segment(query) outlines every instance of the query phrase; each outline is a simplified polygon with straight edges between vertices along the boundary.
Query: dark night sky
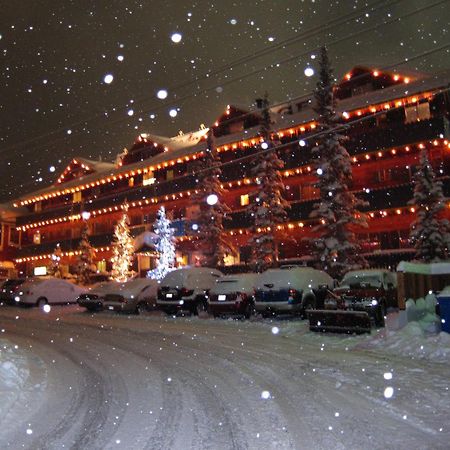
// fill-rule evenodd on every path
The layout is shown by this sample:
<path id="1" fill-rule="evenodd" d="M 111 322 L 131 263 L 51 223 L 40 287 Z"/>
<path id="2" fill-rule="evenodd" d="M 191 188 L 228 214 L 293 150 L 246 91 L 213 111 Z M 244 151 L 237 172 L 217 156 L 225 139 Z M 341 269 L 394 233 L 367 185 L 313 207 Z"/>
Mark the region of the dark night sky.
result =
<path id="1" fill-rule="evenodd" d="M 337 78 L 358 63 L 372 63 L 384 67 L 450 42 L 450 0 L 433 7 L 438 0 L 343 1 L 313 0 L 196 0 L 89 1 L 85 0 L 20 0 L 15 2 L 2 2 L 0 17 L 1 78 L 0 83 L 0 129 L 1 175 L 0 202 L 51 184 L 74 156 L 111 160 L 140 133 L 147 132 L 169 136 L 199 128 L 200 123 L 211 124 L 229 103 L 249 108 L 267 89 L 271 102 L 280 102 L 313 90 L 316 77 L 307 78 L 303 72 L 307 65 L 316 68 L 313 57 L 318 46 L 327 42 Z M 450 68 L 450 55 L 447 49 L 401 66 L 408 69 L 432 72 Z M 325 30 L 327 22 L 371 5 L 379 9 L 338 27 Z M 292 56 L 293 61 L 234 82 L 229 81 Z M 281 41 L 297 37 L 315 27 L 322 29 L 284 48 L 276 48 Z M 204 75 L 240 58 L 247 62 L 205 79 Z M 392 24 L 384 23 L 422 7 L 428 8 Z M 164 100 L 157 99 L 156 91 L 167 88 L 169 96 Z M 268 55 L 257 59 L 243 58 L 268 49 Z M 175 44 L 170 38 L 175 31 L 182 34 L 181 42 Z M 363 32 L 342 42 L 334 42 L 344 36 Z M 110 85 L 103 81 L 106 74 L 114 75 Z M 176 118 L 168 116 L 171 108 L 179 109 Z"/>

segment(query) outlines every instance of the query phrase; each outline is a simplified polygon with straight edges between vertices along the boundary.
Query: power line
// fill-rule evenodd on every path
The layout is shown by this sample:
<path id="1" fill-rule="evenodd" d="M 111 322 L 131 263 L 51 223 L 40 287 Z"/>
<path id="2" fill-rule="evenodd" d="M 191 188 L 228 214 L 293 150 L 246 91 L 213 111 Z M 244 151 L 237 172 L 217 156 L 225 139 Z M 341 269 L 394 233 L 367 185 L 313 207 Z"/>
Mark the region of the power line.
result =
<path id="1" fill-rule="evenodd" d="M 382 0 L 374 3 L 368 7 L 364 7 L 323 24 L 309 29 L 297 36 L 291 37 L 268 49 L 264 49 L 251 55 L 247 55 L 220 67 L 214 71 L 198 77 L 188 82 L 180 84 L 168 90 L 180 89 L 217 75 L 224 71 L 252 60 L 273 52 L 283 47 L 291 45 L 299 40 L 312 37 L 319 33 L 361 16 L 362 13 L 369 11 L 376 11 L 382 8 L 387 4 L 391 5 L 404 0 Z M 4 151 L 23 146 L 64 131 L 68 128 L 74 128 L 101 117 L 106 113 L 103 112 L 65 126 L 50 132 L 25 140 L 20 143 L 13 144 L 0 150 L 0 153 Z M 197 94 L 190 94 L 177 100 L 182 101 L 216 88 L 214 87 L 202 90 Z M 169 103 L 166 102 L 156 107 L 153 107 L 152 110 L 166 109 Z M 122 117 L 111 123 L 113 124 L 128 120 Z M 240 78 L 234 80 L 230 80 L 221 84 L 226 85 L 236 81 L 240 81 Z M 66 136 L 62 136 L 51 142 L 52 143 L 64 140 Z M 283 64 L 284 62 L 279 63 L 273 63 L 268 67 L 273 68 L 275 64 Z M 143 100 L 153 98 L 153 97 L 143 97 Z M 49 143 L 45 143 L 40 146 L 47 146 Z M 436 6 L 431 4 L 430 8 Z M 310 53 L 306 52 L 300 56 Z M 258 69 L 260 71 L 266 69 Z M 293 58 L 298 58 L 298 55 Z M 249 76 L 253 75 L 252 72 Z"/>

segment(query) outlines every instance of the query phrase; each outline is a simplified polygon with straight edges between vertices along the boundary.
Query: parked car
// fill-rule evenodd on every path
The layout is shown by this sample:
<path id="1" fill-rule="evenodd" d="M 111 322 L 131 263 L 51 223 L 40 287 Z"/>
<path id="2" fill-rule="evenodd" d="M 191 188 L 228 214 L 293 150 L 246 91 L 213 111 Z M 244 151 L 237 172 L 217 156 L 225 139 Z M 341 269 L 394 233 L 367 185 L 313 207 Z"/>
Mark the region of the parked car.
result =
<path id="1" fill-rule="evenodd" d="M 269 269 L 262 273 L 256 280 L 255 293 L 255 310 L 265 316 L 281 313 L 300 314 L 304 316 L 306 310 L 316 308 L 316 303 L 322 303 L 327 294 L 327 290 L 333 288 L 334 280 L 325 272 L 308 267 L 293 267 L 284 269 Z"/>
<path id="2" fill-rule="evenodd" d="M 98 283 L 92 287 L 89 291 L 83 293 L 77 298 L 77 302 L 80 306 L 85 308 L 90 311 L 99 311 L 103 310 L 103 303 L 104 297 L 107 293 L 114 292 L 118 290 L 118 283 L 115 281 L 106 282 Z"/>
<path id="3" fill-rule="evenodd" d="M 78 297 L 87 290 L 86 289 L 63 279 L 47 277 L 49 278 L 34 278 L 25 282 L 20 286 L 20 290 L 16 294 L 14 301 L 20 305 L 27 305 L 31 306 L 35 305 L 41 307 L 47 304 L 65 304 L 76 303 Z"/>
<path id="4" fill-rule="evenodd" d="M 366 269 L 351 271 L 345 274 L 339 286 L 334 291 L 336 295 L 352 298 L 356 298 L 360 300 L 365 299 L 374 299 L 381 305 L 384 312 L 389 308 L 398 308 L 397 289 L 397 279 L 395 273 L 385 269 Z"/>
<path id="5" fill-rule="evenodd" d="M 158 284 L 156 280 L 148 278 L 136 278 L 123 283 L 116 283 L 117 287 L 116 291 L 105 293 L 103 301 L 103 308 L 107 310 L 130 313 L 135 313 L 140 314 L 156 308 L 156 300 Z"/>
<path id="6" fill-rule="evenodd" d="M 8 279 L 3 282 L 0 289 L 0 303 L 9 304 L 13 304 L 15 303 L 14 299 L 16 295 L 16 293 L 20 287 L 26 280 L 25 278 L 11 278 L 13 279 Z"/>
<path id="7" fill-rule="evenodd" d="M 256 279 L 258 274 L 251 273 L 247 274 L 243 274 L 227 275 L 217 279 L 215 284 L 211 289 L 209 293 L 208 304 L 208 312 L 215 317 L 225 315 L 241 315 L 248 319 L 252 314 L 254 310 L 254 288 Z"/>
<path id="8" fill-rule="evenodd" d="M 217 279 L 224 275 L 221 272 L 215 269 L 203 267 L 186 267 L 169 272 L 161 281 L 161 285 L 158 291 L 157 303 L 158 307 L 167 313 L 172 314 L 182 310 L 196 314 L 207 309 L 207 297 L 210 290 L 214 285 Z"/>

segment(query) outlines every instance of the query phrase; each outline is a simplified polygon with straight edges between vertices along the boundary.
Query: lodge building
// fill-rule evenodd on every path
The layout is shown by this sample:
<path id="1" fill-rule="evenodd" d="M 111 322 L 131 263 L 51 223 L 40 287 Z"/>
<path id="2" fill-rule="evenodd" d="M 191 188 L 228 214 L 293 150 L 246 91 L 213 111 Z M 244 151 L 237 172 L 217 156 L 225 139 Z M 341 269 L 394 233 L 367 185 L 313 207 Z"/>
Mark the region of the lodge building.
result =
<path id="1" fill-rule="evenodd" d="M 195 132 L 170 138 L 147 134 L 140 134 L 132 145 L 121 153 L 115 163 L 98 162 L 79 158 L 74 158 L 53 185 L 17 198 L 10 209 L 14 212 L 14 260 L 22 272 L 30 275 L 36 267 L 47 265 L 56 245 L 60 244 L 63 254 L 62 263 L 68 268 L 74 265 L 83 222 L 82 212 L 89 213 L 90 240 L 96 251 L 96 261 L 99 270 L 108 270 L 114 226 L 121 214 L 121 204 L 128 203 L 132 234 L 142 243 L 146 232 L 151 231 L 159 207 L 163 204 L 172 217 L 178 239 L 177 252 L 179 264 L 195 264 L 198 257 L 190 230 L 202 206 L 189 200 L 197 188 L 196 179 L 205 148 L 205 138 L 208 128 L 203 127 Z M 348 139 L 345 144 L 353 162 L 353 191 L 367 201 L 368 228 L 357 232 L 363 251 L 374 265 L 394 263 L 400 259 L 409 259 L 414 255 L 408 238 L 410 225 L 415 217 L 415 207 L 408 204 L 413 192 L 412 176 L 419 161 L 419 152 L 426 147 L 433 167 L 444 185 L 444 195 L 450 197 L 450 93 L 450 71 L 434 75 L 414 73 L 393 73 L 360 66 L 347 73 L 336 87 L 337 111 Z M 276 232 L 289 238 L 280 244 L 280 259 L 307 257 L 309 251 L 306 237 L 311 236 L 312 222 L 309 215 L 319 195 L 315 187 L 316 175 L 311 163 L 311 150 L 316 142 L 317 125 L 310 95 L 272 107 L 273 132 L 281 144 L 279 154 L 285 165 L 282 174 L 286 188 L 285 195 L 290 204 L 287 221 Z M 221 180 L 227 191 L 223 199 L 232 211 L 223 225 L 239 252 L 226 258 L 226 264 L 234 265 L 245 263 L 249 255 L 248 241 L 250 236 L 251 218 L 245 207 L 251 202 L 256 180 L 251 176 L 252 156 L 260 150 L 260 114 L 229 106 L 212 126 L 223 166 Z M 151 247 L 137 248 L 136 269 L 144 273 L 150 267 L 152 259 Z M 446 204 L 446 215 L 450 217 L 450 204 Z"/>

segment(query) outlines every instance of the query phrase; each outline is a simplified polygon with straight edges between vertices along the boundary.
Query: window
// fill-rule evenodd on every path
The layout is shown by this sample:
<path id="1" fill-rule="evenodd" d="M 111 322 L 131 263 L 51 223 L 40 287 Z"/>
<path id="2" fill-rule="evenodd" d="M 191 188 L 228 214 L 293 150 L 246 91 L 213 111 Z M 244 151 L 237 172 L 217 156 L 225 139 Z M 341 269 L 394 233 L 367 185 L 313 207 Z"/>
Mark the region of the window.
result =
<path id="1" fill-rule="evenodd" d="M 20 232 L 16 229 L 13 227 L 10 228 L 9 245 L 12 246 L 19 246 L 20 242 Z"/>
<path id="2" fill-rule="evenodd" d="M 128 183 L 129 187 L 133 187 L 134 185 L 134 177 L 130 177 L 128 181 Z"/>
<path id="3" fill-rule="evenodd" d="M 41 242 L 41 236 L 40 231 L 36 231 L 33 235 L 33 244 L 39 245 Z"/>
<path id="4" fill-rule="evenodd" d="M 424 102 L 416 105 L 410 106 L 405 107 L 405 123 L 411 123 L 423 120 L 429 120 L 431 117 L 430 111 L 430 107 L 428 102 Z"/>
<path id="5" fill-rule="evenodd" d="M 241 206 L 245 206 L 249 204 L 249 195 L 247 194 L 245 194 L 240 196 L 240 204 Z"/>
<path id="6" fill-rule="evenodd" d="M 81 191 L 79 191 L 74 193 L 73 194 L 73 203 L 80 203 L 82 199 L 82 195 Z"/>
<path id="7" fill-rule="evenodd" d="M 155 183 L 156 179 L 154 176 L 154 173 L 151 171 L 148 172 L 143 174 L 143 186 L 151 185 Z"/>
<path id="8" fill-rule="evenodd" d="M 36 202 L 34 205 L 34 211 L 37 212 L 41 212 L 42 208 L 42 203 L 40 202 Z"/>
<path id="9" fill-rule="evenodd" d="M 166 180 L 172 180 L 174 177 L 174 171 L 172 170 L 167 170 L 166 176 Z"/>

